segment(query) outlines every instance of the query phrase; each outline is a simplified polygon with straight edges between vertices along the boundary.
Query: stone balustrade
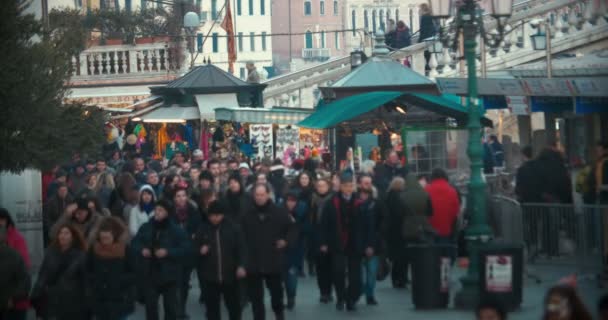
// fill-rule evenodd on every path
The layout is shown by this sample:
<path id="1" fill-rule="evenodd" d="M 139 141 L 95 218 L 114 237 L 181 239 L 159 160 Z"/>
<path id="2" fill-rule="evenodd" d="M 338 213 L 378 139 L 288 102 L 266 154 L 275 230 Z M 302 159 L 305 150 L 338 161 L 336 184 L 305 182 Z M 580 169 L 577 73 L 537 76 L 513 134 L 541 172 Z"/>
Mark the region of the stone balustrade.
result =
<path id="1" fill-rule="evenodd" d="M 168 47 L 167 43 L 152 43 L 150 44 L 97 46 L 91 47 L 84 51 L 78 56 L 72 57 L 73 72 L 72 81 L 91 81 L 108 79 L 119 80 L 123 78 L 160 75 L 164 74 L 177 72 L 180 68 L 172 52 Z"/>
<path id="2" fill-rule="evenodd" d="M 520 2 L 513 6 L 513 14 L 508 21 L 509 36 L 503 41 L 502 48 L 498 50 L 487 50 L 487 68 L 500 68 L 513 65 L 510 61 L 520 64 L 543 58 L 544 52 L 532 50 L 529 36 L 537 31 L 532 29 L 528 22 L 537 18 L 545 19 L 549 17 L 561 16 L 562 20 L 553 18 L 555 44 L 554 51 L 559 52 L 574 47 L 582 41 L 605 36 L 604 26 L 605 22 L 598 18 L 598 12 L 592 12 L 586 1 L 574 0 L 531 0 Z M 267 80 L 267 88 L 264 93 L 265 105 L 273 105 L 303 107 L 313 107 L 301 100 L 303 96 L 315 96 L 309 92 L 303 93 L 304 89 L 314 92 L 317 87 L 326 85 L 331 82 L 350 72 L 350 57 L 346 56 L 333 59 L 321 64 Z M 454 76 L 460 72 L 459 58 L 461 54 L 444 49 L 444 53 L 432 55 L 429 65 L 431 69 L 427 75 L 432 78 L 439 76 Z M 425 63 L 424 53 L 427 44 L 417 43 L 408 47 L 391 53 L 391 57 L 409 65 L 418 73 L 425 74 Z M 487 15 L 484 19 L 484 25 L 487 31 L 492 32 L 496 27 L 496 20 Z M 578 40 L 572 43 L 571 38 Z"/>

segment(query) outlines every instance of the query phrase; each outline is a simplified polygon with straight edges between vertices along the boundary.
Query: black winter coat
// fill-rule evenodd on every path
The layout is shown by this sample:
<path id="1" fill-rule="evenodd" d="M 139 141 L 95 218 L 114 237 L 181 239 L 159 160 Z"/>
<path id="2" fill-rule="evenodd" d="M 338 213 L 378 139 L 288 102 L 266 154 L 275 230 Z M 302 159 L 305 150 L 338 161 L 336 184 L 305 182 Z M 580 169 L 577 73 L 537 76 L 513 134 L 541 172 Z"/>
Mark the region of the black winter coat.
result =
<path id="1" fill-rule="evenodd" d="M 216 226 L 209 224 L 202 225 L 196 233 L 194 243 L 199 256 L 200 254 L 200 248 L 205 245 L 209 247 L 208 253 L 200 258 L 197 266 L 204 281 L 220 283 L 233 283 L 236 279 L 236 273 L 237 267 L 246 267 L 246 259 L 245 242 L 243 234 L 238 225 L 229 219 L 224 219 L 220 224 Z"/>
<path id="2" fill-rule="evenodd" d="M 374 241 L 374 224 L 373 220 L 362 207 L 362 203 L 353 193 L 349 205 L 340 193 L 336 193 L 326 204 L 323 213 L 320 232 L 320 242 L 321 246 L 328 246 L 328 252 L 344 254 L 355 256 L 364 254 L 366 248 L 373 247 Z M 347 206 L 353 208 L 348 211 Z"/>
<path id="3" fill-rule="evenodd" d="M 286 209 L 277 206 L 270 201 L 262 207 L 255 205 L 244 215 L 241 225 L 244 233 L 247 246 L 247 270 L 248 274 L 280 274 L 283 270 L 286 248 L 278 249 L 276 246 L 277 241 L 282 239 L 287 241 L 288 246 L 296 241 L 296 235 L 295 222 L 290 216 Z"/>
<path id="4" fill-rule="evenodd" d="M 193 250 L 191 243 L 187 235 L 183 230 L 168 219 L 164 219 L 161 223 L 153 219 L 141 227 L 132 242 L 132 246 L 135 254 L 142 256 L 143 276 L 151 280 L 151 285 L 164 285 L 177 283 L 186 257 L 191 254 Z M 161 248 L 165 249 L 169 252 L 166 257 L 159 259 L 154 256 L 154 251 Z M 152 256 L 146 259 L 142 255 L 142 251 L 145 247 L 152 252 Z"/>
<path id="5" fill-rule="evenodd" d="M 10 299 L 19 300 L 28 297 L 30 286 L 30 278 L 25 264 L 19 252 L 5 245 L 0 245 L 0 315 L 2 315 Z"/>
<path id="6" fill-rule="evenodd" d="M 85 292 L 86 278 L 85 268 L 86 252 L 75 248 L 62 252 L 58 249 L 50 246 L 46 251 L 43 260 L 42 265 L 38 274 L 38 278 L 31 295 L 31 299 L 36 307 L 38 316 L 46 319 L 50 318 L 63 319 L 88 319 L 89 316 L 86 304 Z"/>
<path id="7" fill-rule="evenodd" d="M 225 194 L 225 196 L 220 200 L 226 210 L 225 215 L 235 223 L 240 223 L 243 217 L 244 213 L 248 211 L 251 207 L 253 205 L 251 197 L 243 190 L 240 194 L 232 194 L 229 189 Z"/>
<path id="8" fill-rule="evenodd" d="M 436 34 L 435 24 L 431 15 L 422 15 L 420 18 L 420 31 L 419 38 L 418 42 L 420 43 L 424 42 L 424 40 L 434 37 Z"/>
<path id="9" fill-rule="evenodd" d="M 135 276 L 132 257 L 129 253 L 129 248 L 124 248 L 125 256 L 117 257 L 102 256 L 93 246 L 88 252 L 86 264 L 87 286 L 87 296 L 92 313 L 98 320 L 106 320 L 119 319 L 134 312 L 134 286 Z"/>
<path id="10" fill-rule="evenodd" d="M 189 247 L 191 251 L 183 257 L 183 262 L 192 266 L 195 264 L 195 258 L 196 254 L 194 251 L 193 243 L 192 242 L 198 229 L 203 223 L 202 217 L 200 213 L 192 204 L 188 203 L 188 212 L 186 220 L 182 222 L 179 221 L 176 214 L 170 215 L 170 219 L 176 226 L 180 228 L 185 232 L 190 243 Z"/>

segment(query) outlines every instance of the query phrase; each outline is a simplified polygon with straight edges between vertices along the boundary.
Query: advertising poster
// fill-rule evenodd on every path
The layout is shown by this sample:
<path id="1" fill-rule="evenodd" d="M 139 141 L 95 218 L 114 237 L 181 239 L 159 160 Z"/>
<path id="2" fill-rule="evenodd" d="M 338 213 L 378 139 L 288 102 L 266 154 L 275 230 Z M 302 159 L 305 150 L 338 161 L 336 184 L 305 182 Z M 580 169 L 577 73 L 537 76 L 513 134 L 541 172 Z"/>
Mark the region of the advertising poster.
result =
<path id="1" fill-rule="evenodd" d="M 489 292 L 511 292 L 513 288 L 513 261 L 512 256 L 506 255 L 488 255 L 485 262 L 486 274 L 485 272 L 486 277 L 485 281 L 486 285 L 486 290 Z"/>
<path id="2" fill-rule="evenodd" d="M 276 157 L 281 158 L 285 166 L 290 166 L 298 153 L 300 142 L 300 130 L 297 126 L 289 125 L 279 125 L 278 130 L 276 134 Z"/>

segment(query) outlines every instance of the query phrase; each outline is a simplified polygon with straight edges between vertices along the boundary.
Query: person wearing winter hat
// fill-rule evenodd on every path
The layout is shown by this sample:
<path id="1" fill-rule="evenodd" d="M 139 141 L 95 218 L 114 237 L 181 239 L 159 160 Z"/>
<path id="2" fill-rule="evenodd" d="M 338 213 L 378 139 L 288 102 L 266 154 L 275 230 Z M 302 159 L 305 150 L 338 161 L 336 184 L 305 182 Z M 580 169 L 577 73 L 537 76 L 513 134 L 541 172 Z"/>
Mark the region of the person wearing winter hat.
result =
<path id="1" fill-rule="evenodd" d="M 239 224 L 243 214 L 251 205 L 251 198 L 247 192 L 245 192 L 245 188 L 242 183 L 241 178 L 238 173 L 234 173 L 228 177 L 228 187 L 225 193 L 221 199 L 226 211 L 226 215 L 236 223 Z"/>
<path id="2" fill-rule="evenodd" d="M 253 179 L 252 172 L 249 165 L 245 162 L 241 162 L 238 168 L 239 175 L 241 176 L 241 180 L 242 186 L 246 187 L 253 183 Z"/>
<path id="3" fill-rule="evenodd" d="M 158 299 L 162 295 L 164 315 L 164 319 L 177 319 L 178 297 L 180 274 L 183 264 L 183 260 L 192 253 L 191 243 L 185 231 L 168 218 L 173 211 L 173 205 L 167 200 L 156 201 L 153 217 L 140 228 L 132 242 L 133 252 L 142 257 L 147 267 L 142 269 L 142 276 L 150 280 L 145 283 L 145 299 L 146 319 L 159 320 L 158 309 Z"/>
<path id="4" fill-rule="evenodd" d="M 220 298 L 223 297 L 229 316 L 229 320 L 236 320 L 241 318 L 241 304 L 239 290 L 239 280 L 246 278 L 246 244 L 240 227 L 231 219 L 225 219 L 226 208 L 221 201 L 212 201 L 209 205 L 207 210 L 209 223 L 201 225 L 194 236 L 194 245 L 202 259 L 197 259 L 197 268 L 202 276 L 205 290 L 205 304 L 207 320 L 220 320 Z"/>
<path id="5" fill-rule="evenodd" d="M 192 152 L 192 162 L 200 161 L 204 160 L 204 154 L 202 150 L 198 149 L 197 149 Z"/>

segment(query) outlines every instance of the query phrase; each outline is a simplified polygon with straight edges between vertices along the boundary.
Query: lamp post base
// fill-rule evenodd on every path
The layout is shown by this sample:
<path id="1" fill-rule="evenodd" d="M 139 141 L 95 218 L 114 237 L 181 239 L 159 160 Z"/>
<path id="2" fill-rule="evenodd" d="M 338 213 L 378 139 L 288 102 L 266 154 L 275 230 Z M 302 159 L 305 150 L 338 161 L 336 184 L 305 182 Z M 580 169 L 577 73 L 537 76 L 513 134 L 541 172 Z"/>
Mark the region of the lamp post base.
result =
<path id="1" fill-rule="evenodd" d="M 459 292 L 456 293 L 454 300 L 454 305 L 455 309 L 464 310 L 473 310 L 477 307 L 480 302 L 481 298 L 479 290 L 479 279 L 475 279 L 468 275 L 461 278 L 462 288 Z"/>

